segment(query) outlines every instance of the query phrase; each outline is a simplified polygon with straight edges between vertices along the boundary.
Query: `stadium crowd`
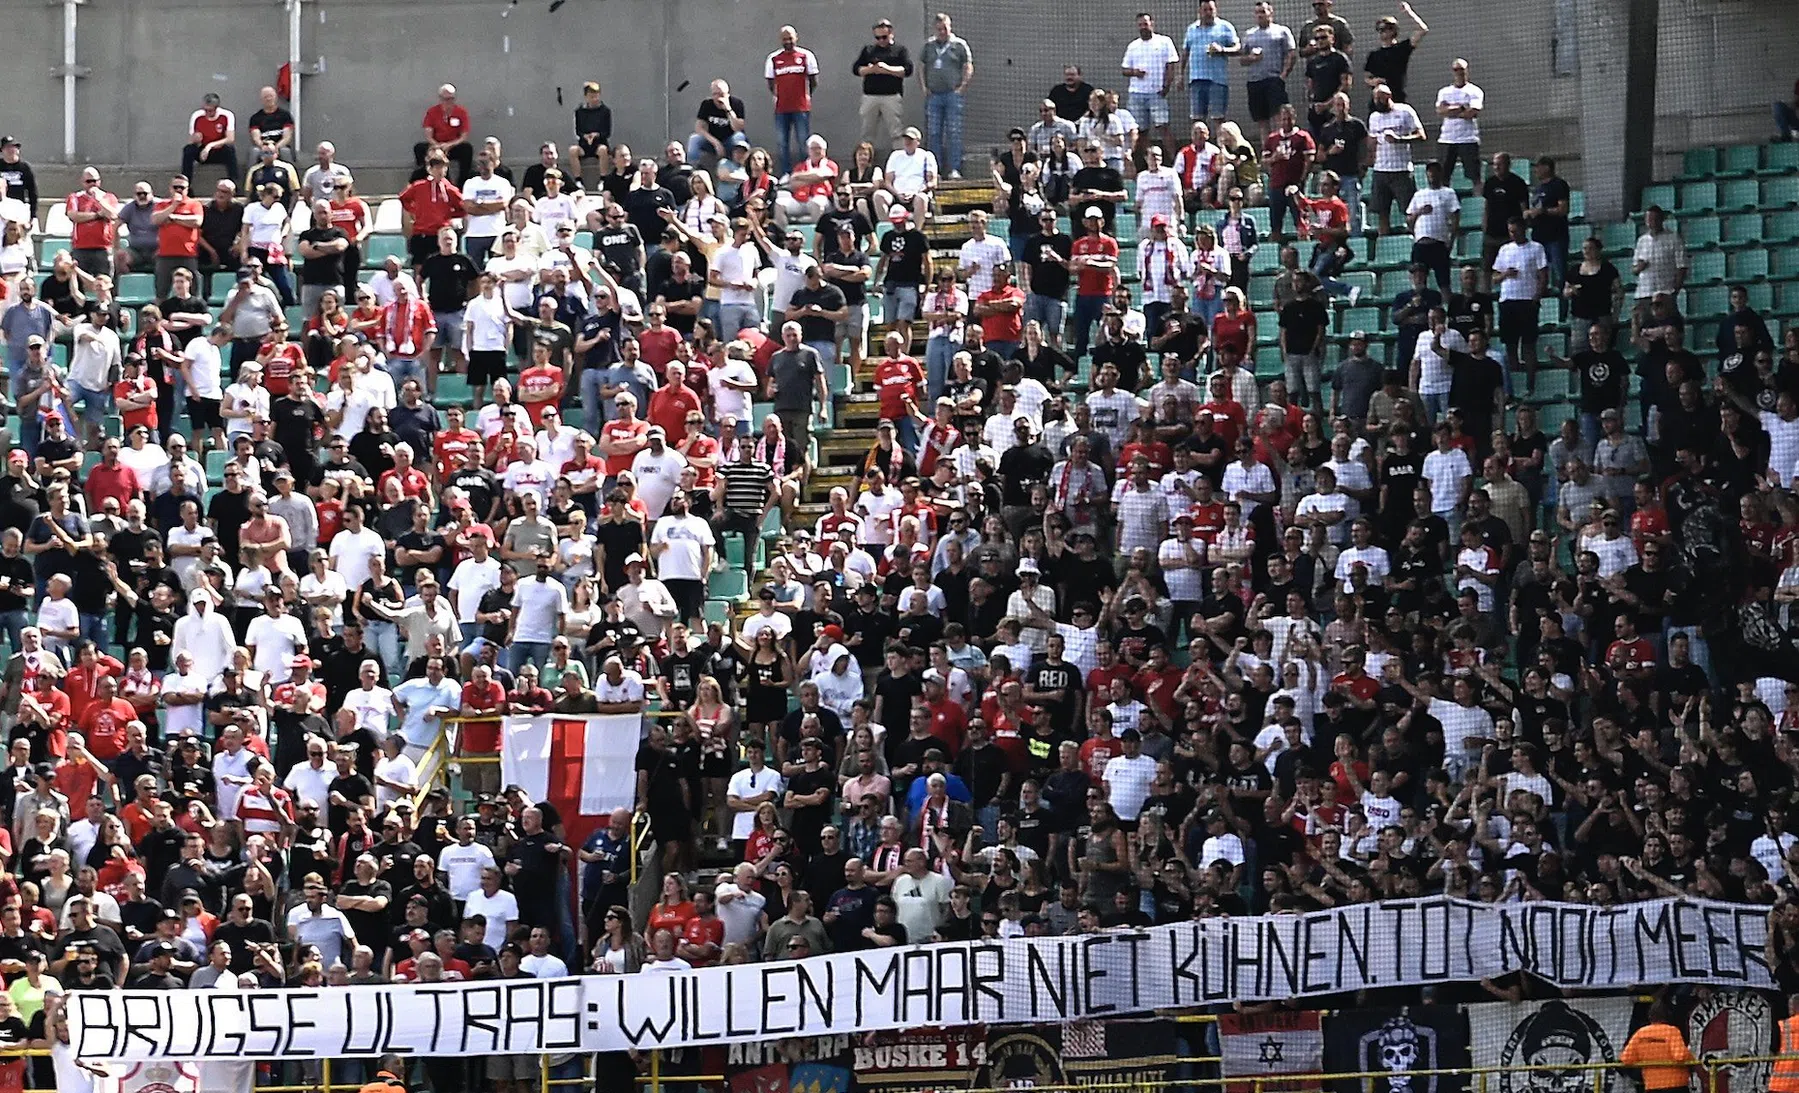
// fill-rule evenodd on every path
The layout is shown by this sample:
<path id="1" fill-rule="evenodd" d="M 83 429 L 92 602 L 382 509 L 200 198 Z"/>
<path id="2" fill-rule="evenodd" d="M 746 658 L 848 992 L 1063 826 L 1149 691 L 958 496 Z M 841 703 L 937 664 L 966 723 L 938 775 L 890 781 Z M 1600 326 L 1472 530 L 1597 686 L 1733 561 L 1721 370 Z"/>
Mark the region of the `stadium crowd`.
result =
<path id="1" fill-rule="evenodd" d="M 884 20 L 852 65 L 862 84 L 859 134 L 811 132 L 819 58 L 783 27 L 756 107 L 720 80 L 656 157 L 618 143 L 599 83 L 587 83 L 572 131 L 515 174 L 446 84 L 423 119 L 416 178 L 400 194 L 402 245 L 375 259 L 375 215 L 328 141 L 305 170 L 273 88 L 243 126 L 212 94 L 192 116 L 180 174 L 115 197 L 92 167 L 65 203 L 71 246 L 35 269 L 41 199 L 17 141 L 0 144 L 4 345 L 18 430 L 0 485 L 6 771 L 0 774 L 0 1042 L 28 1037 L 48 995 L 120 985 L 177 989 L 239 976 L 265 986 L 652 971 L 934 941 L 1061 933 L 1423 894 L 1612 903 L 1680 893 L 1780 906 L 1769 954 L 1786 991 L 1799 986 L 1793 667 L 1785 614 L 1799 592 L 1792 482 L 1799 453 L 1799 330 L 1772 331 L 1741 296 L 1715 345 L 1693 345 L 1678 306 L 1687 259 L 1679 234 L 1652 208 L 1625 275 L 1576 221 L 1552 160 L 1516 165 L 1481 148 L 1482 92 L 1459 59 L 1434 97 L 1408 60 L 1429 27 L 1416 11 L 1353 28 L 1322 0 L 1291 30 L 1267 1 L 1223 15 L 1205 0 L 1177 43 L 1140 15 L 1107 89 L 1072 68 L 1020 117 L 986 172 L 964 163 L 961 112 L 979 51 L 938 14 L 929 39 L 902 44 Z M 645 712 L 635 812 L 648 818 L 661 889 L 632 903 L 632 810 L 572 846 L 562 816 L 497 776 L 502 714 Z M 879 398 L 868 454 L 814 520 L 818 448 L 856 392 Z M 1391 236 L 1409 236 L 1409 285 L 1379 302 L 1344 278 L 1347 265 Z M 1555 369 L 1574 372 L 1573 410 L 1546 436 L 1530 392 Z M 1398 337 L 1335 331 L 1337 309 L 1379 303 Z M 943 212 L 965 170 L 997 196 L 965 217 Z M 1278 252 L 1271 300 L 1250 301 L 1257 253 Z M 470 1088 L 475 1071 L 435 1060 L 438 1090 Z M 1543 302 L 1567 315 L 1569 342 L 1539 336 Z M 740 568 L 752 591 L 742 609 L 712 596 Z M 120 303 L 128 275 L 151 274 L 154 303 Z M 485 1071 L 502 1088 L 536 1073 L 498 1058 Z M 1471 240 L 1458 210 L 1473 186 L 1485 207 Z M 926 131 L 904 125 L 904 98 L 924 97 Z"/>

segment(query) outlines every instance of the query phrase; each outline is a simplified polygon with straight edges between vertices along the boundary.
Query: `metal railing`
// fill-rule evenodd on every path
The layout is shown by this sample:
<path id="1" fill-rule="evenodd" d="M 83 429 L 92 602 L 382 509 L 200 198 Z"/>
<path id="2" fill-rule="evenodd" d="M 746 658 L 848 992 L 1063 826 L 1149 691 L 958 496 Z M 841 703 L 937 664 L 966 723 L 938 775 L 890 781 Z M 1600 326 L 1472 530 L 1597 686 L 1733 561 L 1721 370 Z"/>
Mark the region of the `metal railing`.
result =
<path id="1" fill-rule="evenodd" d="M 1377 1083 L 1395 1078 L 1395 1072 L 1383 1070 L 1228 1076 L 1220 1074 L 1140 1081 L 1034 1084 L 1032 1093 L 1166 1093 L 1173 1090 L 1211 1088 L 1241 1090 L 1251 1093 L 1278 1093 L 1289 1090 L 1312 1090 L 1354 1080 L 1365 1093 L 1373 1093 Z M 1560 1065 L 1530 1064 L 1501 1067 L 1418 1068 L 1402 1072 L 1406 1078 L 1470 1078 L 1472 1093 L 1490 1093 L 1490 1079 L 1497 1075 L 1546 1074 L 1562 1076 L 1578 1072 L 1589 1076 L 1594 1093 L 1603 1093 L 1608 1077 L 1637 1069 L 1613 1061 Z M 1688 1069 L 1701 1080 L 1697 1086 L 1689 1079 L 1688 1088 L 1696 1093 L 1718 1093 L 1720 1071 L 1741 1066 L 1769 1064 L 1799 1056 L 1767 1055 L 1704 1058 Z M 334 1066 L 341 1068 L 348 1060 L 319 1060 L 318 1081 L 254 1086 L 256 1093 L 355 1093 L 363 1083 L 333 1081 Z M 724 1085 L 731 1077 L 724 1074 L 664 1074 L 660 1052 L 651 1051 L 634 1083 L 640 1087 L 657 1089 L 664 1085 Z M 580 1072 L 577 1076 L 555 1077 L 567 1064 L 552 1064 L 548 1055 L 538 1057 L 537 1089 L 542 1093 L 562 1088 L 590 1086 L 596 1079 L 592 1055 L 579 1056 Z M 1165 1065 L 1216 1068 L 1221 1060 L 1216 1056 L 1175 1057 Z M 48 1056 L 50 1052 L 39 1049 L 4 1051 L 4 1057 Z M 1017 1093 L 1014 1089 L 975 1087 L 965 1093 Z M 27 1088 L 21 1093 L 57 1093 L 57 1090 Z M 362 1064 L 373 1068 L 373 1059 Z"/>

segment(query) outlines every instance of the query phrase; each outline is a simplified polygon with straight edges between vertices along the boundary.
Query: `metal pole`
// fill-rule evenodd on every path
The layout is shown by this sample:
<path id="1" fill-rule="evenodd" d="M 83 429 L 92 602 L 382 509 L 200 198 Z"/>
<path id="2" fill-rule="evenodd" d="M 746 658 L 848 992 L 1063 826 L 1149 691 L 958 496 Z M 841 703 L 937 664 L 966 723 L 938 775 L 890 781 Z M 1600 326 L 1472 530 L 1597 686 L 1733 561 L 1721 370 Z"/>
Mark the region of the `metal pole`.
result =
<path id="1" fill-rule="evenodd" d="M 290 88 L 290 111 L 294 119 L 293 147 L 290 154 L 295 160 L 302 157 L 302 80 L 301 44 L 302 0 L 284 0 L 287 15 L 289 84 Z"/>
<path id="2" fill-rule="evenodd" d="M 62 68 L 63 92 L 63 158 L 66 163 L 74 163 L 76 156 L 76 83 L 80 75 L 77 66 L 77 41 L 78 7 L 84 0 L 62 0 L 63 14 L 63 55 Z"/>

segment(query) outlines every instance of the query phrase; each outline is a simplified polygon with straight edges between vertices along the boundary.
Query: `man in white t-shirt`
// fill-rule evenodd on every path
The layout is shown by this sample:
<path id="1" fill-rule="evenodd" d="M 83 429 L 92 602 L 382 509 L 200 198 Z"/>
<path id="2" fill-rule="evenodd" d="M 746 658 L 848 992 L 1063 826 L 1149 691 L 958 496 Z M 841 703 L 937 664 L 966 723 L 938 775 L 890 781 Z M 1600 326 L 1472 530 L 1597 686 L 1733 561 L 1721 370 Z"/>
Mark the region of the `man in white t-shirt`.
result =
<path id="1" fill-rule="evenodd" d="M 1484 107 L 1484 92 L 1468 79 L 1469 64 L 1467 60 L 1457 57 L 1452 63 L 1452 83 L 1440 89 L 1436 98 L 1436 110 L 1441 123 L 1438 141 L 1444 182 L 1448 182 L 1456 162 L 1460 162 L 1467 178 L 1478 188 L 1481 181 L 1480 134 L 1478 119 Z"/>
<path id="2" fill-rule="evenodd" d="M 253 655 L 252 666 L 264 674 L 270 684 L 285 682 L 290 676 L 293 662 L 307 647 L 306 631 L 300 621 L 288 611 L 280 587 L 271 587 L 264 593 L 264 614 L 254 617 L 247 629 L 245 641 Z"/>
<path id="3" fill-rule="evenodd" d="M 1450 278 L 1451 250 L 1460 227 L 1461 202 L 1455 191 L 1446 184 L 1446 172 L 1443 163 L 1426 163 L 1426 187 L 1413 195 L 1405 210 L 1408 224 L 1414 238 L 1410 262 L 1424 265 L 1435 275 L 1440 291 L 1447 300 L 1452 290 Z"/>
<path id="4" fill-rule="evenodd" d="M 559 632 L 561 616 L 569 609 L 569 599 L 565 586 L 551 576 L 550 555 L 546 550 L 537 554 L 534 575 L 519 581 L 514 592 L 513 611 L 508 635 L 509 667 L 515 674 L 524 663 L 533 663 L 540 671 L 548 659 L 551 643 Z"/>
<path id="5" fill-rule="evenodd" d="M 666 444 L 666 433 L 662 425 L 650 426 L 647 435 L 647 446 L 633 457 L 631 469 L 636 485 L 636 495 L 643 503 L 651 520 L 660 520 L 667 508 L 670 500 L 678 491 L 682 471 L 687 465 L 685 458 Z"/>
<path id="6" fill-rule="evenodd" d="M 519 919 L 520 911 L 516 896 L 501 886 L 501 873 L 495 865 L 487 865 L 481 869 L 479 887 L 467 896 L 463 910 L 464 918 L 479 914 L 485 919 L 484 943 L 496 950 L 504 944 L 510 932 L 511 925 Z"/>
<path id="7" fill-rule="evenodd" d="M 719 330 L 724 336 L 733 337 L 742 329 L 761 329 L 760 315 L 756 306 L 757 274 L 760 264 L 759 252 L 755 244 L 751 242 L 748 221 L 740 218 L 731 223 L 732 238 L 712 254 L 708 282 L 719 289 Z"/>
<path id="8" fill-rule="evenodd" d="M 231 329 L 223 323 L 214 326 L 204 338 L 198 338 L 189 343 L 180 369 L 187 387 L 189 404 L 188 408 L 196 445 L 202 438 L 202 431 L 210 427 L 216 446 L 224 447 L 223 423 L 219 410 L 223 395 L 222 376 L 222 347 L 231 341 Z"/>
<path id="9" fill-rule="evenodd" d="M 907 127 L 902 134 L 902 147 L 891 152 L 884 166 L 884 186 L 896 202 L 909 207 L 920 223 L 928 216 L 931 198 L 939 177 L 939 167 L 935 155 L 920 146 L 921 134 L 916 127 Z"/>
<path id="10" fill-rule="evenodd" d="M 1396 203 L 1403 213 L 1416 189 L 1411 146 L 1426 139 L 1426 133 L 1416 111 L 1408 104 L 1394 101 L 1389 85 L 1380 82 L 1372 90 L 1373 107 L 1365 124 L 1375 148 L 1372 185 L 1368 199 L 1379 222 L 1381 235 L 1389 234 L 1391 229 L 1391 208 Z"/>
<path id="11" fill-rule="evenodd" d="M 710 523 L 691 514 L 687 494 L 677 491 L 670 499 L 667 511 L 652 527 L 649 550 L 656 566 L 658 576 L 675 600 L 681 621 L 691 621 L 700 616 L 706 596 L 706 580 L 711 568 L 716 539 Z"/>
<path id="12" fill-rule="evenodd" d="M 343 579 L 347 588 L 353 593 L 370 577 L 370 559 L 385 554 L 385 545 L 379 534 L 364 526 L 362 507 L 349 505 L 343 512 L 344 526 L 331 540 L 329 551 L 332 567 Z"/>
<path id="13" fill-rule="evenodd" d="M 1504 346 L 1508 375 L 1523 364 L 1529 391 L 1534 394 L 1539 323 L 1539 302 L 1547 290 L 1548 261 L 1544 246 L 1528 237 L 1524 220 L 1514 217 L 1507 224 L 1509 239 L 1499 248 L 1493 261 L 1492 276 L 1497 285 L 1499 334 Z"/>
<path id="14" fill-rule="evenodd" d="M 482 596 L 500 585 L 502 565 L 498 559 L 493 557 L 486 536 L 478 532 L 469 538 L 470 556 L 457 565 L 447 586 L 457 612 L 458 620 L 466 629 L 477 622 L 478 606 Z"/>
<path id="15" fill-rule="evenodd" d="M 977 297 L 993 288 L 996 269 L 1003 265 L 1009 265 L 1011 257 L 1006 241 L 988 232 L 989 214 L 984 210 L 976 209 L 969 214 L 968 223 L 972 237 L 962 244 L 959 252 L 958 271 L 966 280 L 966 290 L 970 298 Z"/>
<path id="16" fill-rule="evenodd" d="M 461 195 L 467 220 L 464 244 L 467 254 L 478 268 L 484 264 L 504 223 L 505 211 L 515 192 L 513 184 L 495 173 L 491 154 L 484 150 L 477 157 L 477 174 L 466 179 L 461 186 Z"/>

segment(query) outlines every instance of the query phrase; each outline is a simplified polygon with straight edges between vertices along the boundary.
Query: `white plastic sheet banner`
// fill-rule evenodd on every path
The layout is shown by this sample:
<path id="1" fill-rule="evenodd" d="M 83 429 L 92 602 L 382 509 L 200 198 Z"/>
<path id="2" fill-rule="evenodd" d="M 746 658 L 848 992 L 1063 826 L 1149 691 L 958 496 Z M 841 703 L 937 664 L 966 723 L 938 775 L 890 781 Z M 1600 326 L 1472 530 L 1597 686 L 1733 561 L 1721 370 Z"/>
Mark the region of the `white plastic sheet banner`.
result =
<path id="1" fill-rule="evenodd" d="M 82 1058 L 329 1058 L 649 1049 L 938 1025 L 1064 1022 L 1180 1007 L 1330 994 L 1371 988 L 1472 981 L 1526 970 L 1561 987 L 1591 991 L 1676 982 L 1771 988 L 1763 953 L 1767 911 L 1758 907 L 1676 899 L 1609 908 L 1544 902 L 1497 905 L 1427 899 L 1357 905 L 1306 914 L 1213 919 L 1089 935 L 916 946 L 669 973 L 314 990 L 77 992 L 68 997 L 73 1050 Z"/>

